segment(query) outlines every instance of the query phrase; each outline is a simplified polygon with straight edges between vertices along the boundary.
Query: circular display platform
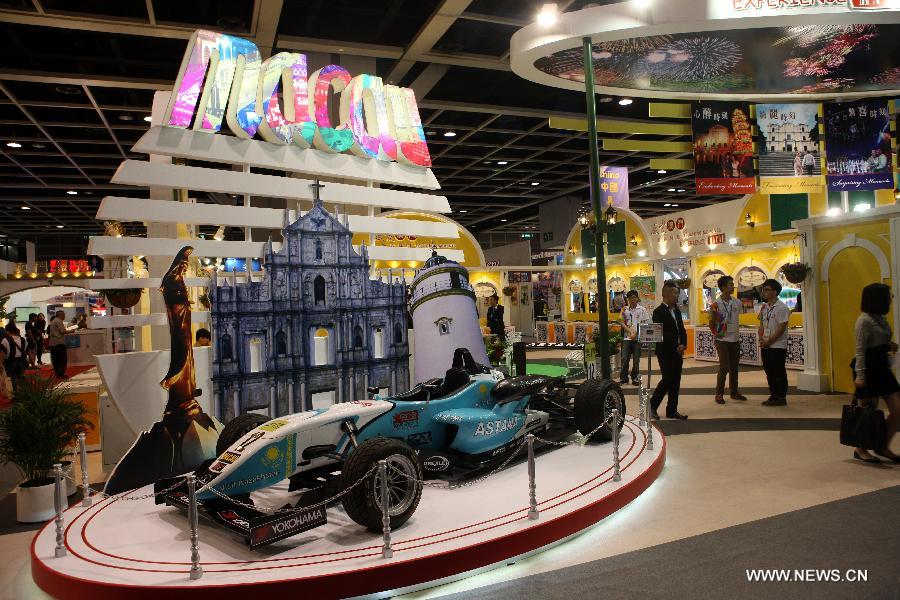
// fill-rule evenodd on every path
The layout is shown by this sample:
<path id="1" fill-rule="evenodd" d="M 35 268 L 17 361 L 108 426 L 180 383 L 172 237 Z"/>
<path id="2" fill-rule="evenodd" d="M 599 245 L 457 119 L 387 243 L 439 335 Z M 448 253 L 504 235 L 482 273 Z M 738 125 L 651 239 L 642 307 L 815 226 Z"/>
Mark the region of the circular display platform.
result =
<path id="1" fill-rule="evenodd" d="M 393 559 L 381 558 L 382 535 L 368 532 L 350 520 L 339 507 L 328 508 L 328 524 L 253 552 L 241 540 L 211 523 L 201 521 L 199 554 L 204 573 L 200 580 L 189 581 L 190 547 L 188 523 L 183 511 L 155 503 L 151 500 L 105 499 L 88 508 L 74 507 L 65 512 L 66 557 L 54 558 L 55 529 L 52 521 L 39 532 L 32 545 L 32 573 L 37 585 L 58 599 L 155 598 L 246 598 L 251 593 L 275 594 L 300 593 L 320 598 L 345 597 L 426 586 L 430 582 L 462 577 L 467 573 L 550 546 L 594 524 L 634 499 L 656 479 L 665 462 L 665 439 L 654 429 L 655 451 L 646 448 L 647 432 L 629 417 L 620 439 L 622 481 L 613 482 L 612 444 L 573 445 L 540 453 L 535 462 L 539 519 L 529 520 L 527 464 L 523 461 L 475 484 L 453 489 L 426 487 L 418 510 L 407 524 L 393 533 Z M 284 483 L 253 496 L 256 505 L 280 506 L 292 499 Z M 141 496 L 152 490 L 148 486 L 128 495 Z"/>
<path id="2" fill-rule="evenodd" d="M 874 0 L 810 0 L 802 2 L 772 2 L 765 0 L 674 0 L 663 2 L 658 0 L 645 10 L 635 1 L 585 9 L 560 15 L 558 23 L 548 28 L 535 23 L 514 34 L 511 45 L 512 70 L 527 79 L 547 85 L 584 90 L 583 38 L 591 37 L 595 83 L 598 91 L 611 94 L 677 98 L 737 98 L 755 100 L 786 98 L 826 98 L 890 94 L 900 89 L 900 1 L 876 0 L 886 10 L 871 10 Z"/>

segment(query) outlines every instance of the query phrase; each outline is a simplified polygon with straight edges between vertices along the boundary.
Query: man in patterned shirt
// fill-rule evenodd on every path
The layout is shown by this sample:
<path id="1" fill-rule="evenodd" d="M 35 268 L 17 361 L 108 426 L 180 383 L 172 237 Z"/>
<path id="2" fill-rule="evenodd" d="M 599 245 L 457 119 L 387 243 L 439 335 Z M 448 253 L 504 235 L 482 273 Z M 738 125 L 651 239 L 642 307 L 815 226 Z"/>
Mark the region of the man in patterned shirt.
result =
<path id="1" fill-rule="evenodd" d="M 621 315 L 623 326 L 623 340 L 621 354 L 621 362 L 620 383 L 624 385 L 628 382 L 628 371 L 629 359 L 633 356 L 633 364 L 631 370 L 631 381 L 633 385 L 639 385 L 637 380 L 639 369 L 639 363 L 641 355 L 641 345 L 637 338 L 638 326 L 642 323 L 646 323 L 651 321 L 650 313 L 639 303 L 639 293 L 635 290 L 631 290 L 626 294 L 627 306 L 623 308 Z"/>

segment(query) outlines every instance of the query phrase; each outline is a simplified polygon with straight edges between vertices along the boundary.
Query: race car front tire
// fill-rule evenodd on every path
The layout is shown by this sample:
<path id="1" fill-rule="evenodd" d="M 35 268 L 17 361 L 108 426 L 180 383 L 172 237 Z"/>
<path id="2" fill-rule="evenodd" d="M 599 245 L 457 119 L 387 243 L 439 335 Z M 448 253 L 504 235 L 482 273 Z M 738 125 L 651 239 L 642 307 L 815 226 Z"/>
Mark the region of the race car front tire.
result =
<path id="1" fill-rule="evenodd" d="M 226 424 L 219 436 L 216 446 L 216 456 L 219 456 L 246 434 L 260 425 L 270 420 L 268 417 L 259 414 L 251 413 L 246 413 L 237 416 Z"/>
<path id="2" fill-rule="evenodd" d="M 609 415 L 614 408 L 618 408 L 621 420 L 625 413 L 625 406 L 624 395 L 619 385 L 610 379 L 589 379 L 579 386 L 574 399 L 575 426 L 582 435 L 587 435 L 596 429 L 607 420 Z M 610 441 L 612 437 L 612 423 L 609 422 L 590 437 L 590 441 Z"/>
<path id="3" fill-rule="evenodd" d="M 380 460 L 386 460 L 388 467 L 387 473 L 390 499 L 389 504 L 390 524 L 392 529 L 400 527 L 413 515 L 421 498 L 423 473 L 418 457 L 413 449 L 399 440 L 378 437 L 364 441 L 351 452 L 343 467 L 341 477 L 341 490 L 347 490 L 375 468 L 365 481 L 354 487 L 343 497 L 342 504 L 348 516 L 356 522 L 372 531 L 382 532 L 381 485 L 377 467 Z"/>

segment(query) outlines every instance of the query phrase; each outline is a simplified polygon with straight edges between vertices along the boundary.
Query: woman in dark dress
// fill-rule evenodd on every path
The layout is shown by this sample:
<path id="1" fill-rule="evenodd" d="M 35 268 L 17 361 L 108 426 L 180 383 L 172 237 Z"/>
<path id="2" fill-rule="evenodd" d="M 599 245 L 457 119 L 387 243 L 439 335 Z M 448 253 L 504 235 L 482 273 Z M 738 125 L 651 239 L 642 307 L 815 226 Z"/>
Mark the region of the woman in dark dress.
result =
<path id="1" fill-rule="evenodd" d="M 885 447 L 874 452 L 891 462 L 900 463 L 900 456 L 890 451 L 890 441 L 900 425 L 900 386 L 891 369 L 891 355 L 896 355 L 898 344 L 892 340 L 892 330 L 885 317 L 889 312 L 892 298 L 890 288 L 887 284 L 873 283 L 863 288 L 861 306 L 862 313 L 858 318 L 855 325 L 856 355 L 851 365 L 855 373 L 855 384 L 859 398 L 876 402 L 879 397 L 884 399 L 888 407 L 889 414 L 886 420 L 887 432 Z M 865 448 L 855 448 L 853 458 L 870 463 L 881 463 L 880 459 L 871 455 Z"/>

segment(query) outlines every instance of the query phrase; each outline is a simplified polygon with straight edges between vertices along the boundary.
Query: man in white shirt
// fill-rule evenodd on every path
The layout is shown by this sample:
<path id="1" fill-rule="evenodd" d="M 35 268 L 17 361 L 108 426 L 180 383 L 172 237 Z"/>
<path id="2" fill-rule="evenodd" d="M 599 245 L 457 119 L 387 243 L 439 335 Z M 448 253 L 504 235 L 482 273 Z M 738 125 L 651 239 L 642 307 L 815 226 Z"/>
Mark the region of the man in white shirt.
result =
<path id="1" fill-rule="evenodd" d="M 761 293 L 764 303 L 759 315 L 760 325 L 758 332 L 763 364 L 767 379 L 771 397 L 767 400 L 761 403 L 766 406 L 786 406 L 786 395 L 788 385 L 786 367 L 787 328 L 791 310 L 778 298 L 783 286 L 775 279 L 768 279 L 762 284 Z"/>
<path id="2" fill-rule="evenodd" d="M 623 325 L 623 338 L 621 354 L 620 384 L 625 385 L 628 381 L 629 361 L 633 356 L 633 364 L 631 368 L 631 381 L 633 385 L 638 385 L 639 364 L 641 355 L 641 345 L 637 338 L 638 326 L 642 323 L 647 323 L 651 321 L 650 313 L 639 302 L 639 293 L 635 290 L 631 290 L 626 294 L 627 306 L 623 308 L 621 314 Z"/>
<path id="3" fill-rule="evenodd" d="M 720 277 L 717 284 L 721 292 L 720 298 L 711 303 L 709 313 L 709 322 L 710 328 L 715 337 L 715 345 L 719 360 L 719 368 L 715 396 L 715 403 L 724 404 L 724 387 L 726 375 L 729 379 L 730 396 L 732 400 L 744 401 L 748 399 L 738 391 L 738 371 L 740 356 L 739 327 L 739 317 L 742 311 L 742 303 L 733 296 L 735 288 L 733 277 L 725 275 Z"/>

